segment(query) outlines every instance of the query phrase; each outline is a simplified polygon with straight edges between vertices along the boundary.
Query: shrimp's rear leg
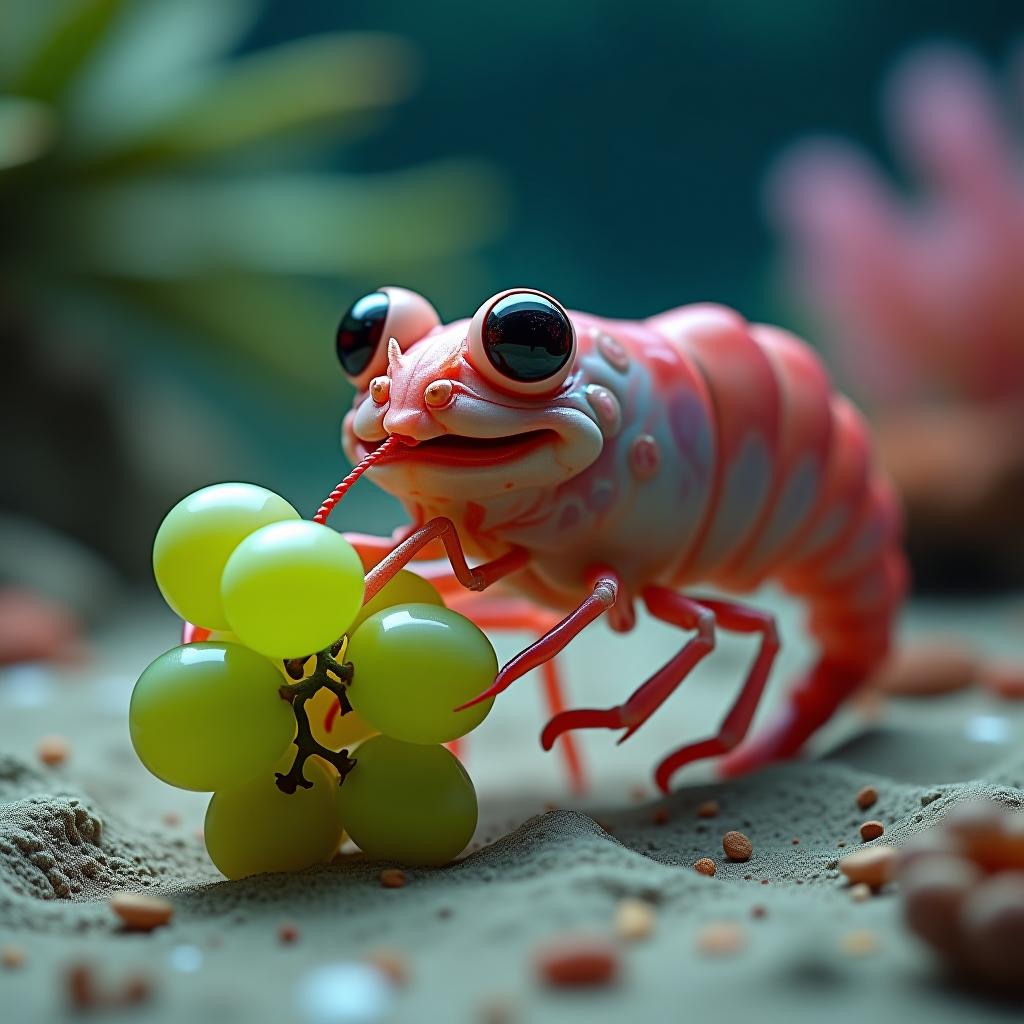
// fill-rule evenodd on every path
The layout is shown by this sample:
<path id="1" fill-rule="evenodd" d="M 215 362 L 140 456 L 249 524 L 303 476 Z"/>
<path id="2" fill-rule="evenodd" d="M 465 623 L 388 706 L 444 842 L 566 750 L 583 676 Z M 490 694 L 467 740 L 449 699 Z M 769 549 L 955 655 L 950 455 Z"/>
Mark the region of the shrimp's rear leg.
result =
<path id="1" fill-rule="evenodd" d="M 542 731 L 541 744 L 549 750 L 557 738 L 574 729 L 589 728 L 627 729 L 619 743 L 629 738 L 662 704 L 701 660 L 715 648 L 715 617 L 713 612 L 703 604 L 659 586 L 648 586 L 641 595 L 652 616 L 685 629 L 694 629 L 698 632 L 673 659 L 641 685 L 624 703 L 608 709 L 572 709 L 555 716 Z"/>
<path id="2" fill-rule="evenodd" d="M 763 693 L 773 663 L 779 649 L 779 643 L 774 617 L 768 613 L 732 602 L 708 599 L 699 602 L 713 614 L 718 625 L 728 631 L 743 633 L 760 633 L 762 637 L 760 647 L 739 694 L 715 736 L 686 745 L 668 756 L 659 764 L 655 772 L 655 780 L 662 792 L 667 792 L 671 776 L 685 765 L 694 761 L 727 753 L 739 744 L 747 733 Z"/>
<path id="3" fill-rule="evenodd" d="M 775 720 L 719 763 L 718 770 L 725 777 L 734 777 L 760 768 L 774 761 L 791 758 L 799 752 L 805 742 L 828 720 L 839 705 L 862 684 L 868 671 L 863 666 L 825 656 L 789 696 Z"/>

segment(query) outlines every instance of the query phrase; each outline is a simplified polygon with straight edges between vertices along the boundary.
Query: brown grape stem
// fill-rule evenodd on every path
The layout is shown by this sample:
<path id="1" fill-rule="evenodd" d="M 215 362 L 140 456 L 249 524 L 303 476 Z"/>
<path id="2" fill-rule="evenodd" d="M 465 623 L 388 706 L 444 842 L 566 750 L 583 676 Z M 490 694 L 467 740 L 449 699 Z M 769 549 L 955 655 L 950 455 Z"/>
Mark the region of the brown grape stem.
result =
<path id="1" fill-rule="evenodd" d="M 323 688 L 329 689 L 339 700 L 342 716 L 352 710 L 346 691 L 347 684 L 351 682 L 354 672 L 351 662 L 339 663 L 335 658 L 341 647 L 340 642 L 331 648 L 316 655 L 317 662 L 315 670 L 310 676 L 295 683 L 282 685 L 279 691 L 283 699 L 291 702 L 297 725 L 297 733 L 293 742 L 297 750 L 291 767 L 287 773 L 275 773 L 277 787 L 286 794 L 294 794 L 297 788 L 311 789 L 312 783 L 306 779 L 303 769 L 307 758 L 316 755 L 333 765 L 339 772 L 341 783 L 356 764 L 355 759 L 349 757 L 347 748 L 335 751 L 322 745 L 313 736 L 304 704 Z M 298 673 L 301 677 L 302 667 L 307 659 L 295 659 L 285 665 L 291 679 Z"/>

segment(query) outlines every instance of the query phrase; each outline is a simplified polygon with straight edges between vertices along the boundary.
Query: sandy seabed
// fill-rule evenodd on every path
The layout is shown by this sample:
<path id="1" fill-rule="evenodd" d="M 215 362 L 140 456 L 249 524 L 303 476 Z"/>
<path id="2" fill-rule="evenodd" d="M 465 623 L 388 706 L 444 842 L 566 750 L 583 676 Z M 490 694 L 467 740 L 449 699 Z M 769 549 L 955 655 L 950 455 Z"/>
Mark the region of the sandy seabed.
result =
<path id="1" fill-rule="evenodd" d="M 316 996 L 324 965 L 352 964 L 381 949 L 398 952 L 408 964 L 409 983 L 388 993 L 373 1019 L 384 1021 L 668 1021 L 755 1022 L 1011 1020 L 1021 1011 L 982 999 L 945 982 L 927 953 L 902 929 L 898 897 L 887 891 L 861 904 L 851 900 L 836 868 L 837 857 L 861 846 L 858 827 L 867 817 L 880 819 L 894 844 L 935 823 L 955 801 L 981 793 L 1017 806 L 1024 798 L 1024 708 L 974 690 L 934 700 L 891 702 L 874 722 L 849 708 L 816 739 L 813 756 L 737 782 L 714 784 L 706 766 L 683 772 L 671 797 L 657 800 L 649 771 L 666 751 L 708 732 L 733 694 L 753 649 L 749 641 L 728 641 L 628 744 L 616 748 L 613 733 L 588 735 L 584 744 L 592 791 L 581 801 L 568 797 L 556 753 L 543 755 L 536 740 L 544 716 L 536 681 L 525 679 L 498 701 L 489 719 L 470 739 L 467 763 L 481 798 L 481 824 L 470 852 L 449 869 L 408 871 L 404 889 L 381 888 L 379 865 L 352 853 L 310 872 L 225 882 L 211 866 L 198 835 L 207 797 L 171 789 L 148 776 L 135 759 L 127 737 L 127 702 L 137 673 L 174 640 L 174 621 L 144 601 L 131 603 L 98 643 L 95 663 L 72 673 L 25 667 L 0 674 L 0 946 L 17 946 L 26 956 L 21 968 L 0 970 L 0 1021 L 27 1024 L 71 1018 L 64 979 L 69 965 L 87 962 L 105 987 L 141 974 L 150 980 L 153 994 L 138 1006 L 92 1010 L 89 1021 L 204 1022 L 322 1022 L 360 1017 L 331 1017 Z M 612 936 L 616 905 L 629 895 L 655 903 L 657 923 L 650 938 L 621 945 L 621 978 L 610 988 L 556 992 L 539 984 L 532 965 L 537 944 L 570 932 Z M 678 647 L 677 632 L 645 622 L 630 638 L 593 627 L 564 660 L 573 703 L 614 704 Z M 985 651 L 1024 660 L 1024 600 L 914 606 L 905 632 L 968 636 Z M 125 889 L 160 894 L 175 905 L 173 923 L 150 934 L 123 933 L 107 904 L 109 895 Z M 793 607 L 780 606 L 785 645 L 761 722 L 808 654 Z M 697 946 L 702 929 L 722 921 L 741 925 L 742 948 L 712 957 Z M 54 732 L 69 739 L 72 756 L 59 769 L 39 765 L 34 752 L 40 737 Z M 720 841 L 728 829 L 742 829 L 755 845 L 749 863 L 729 863 Z M 865 813 L 854 796 L 866 783 L 878 788 L 879 802 Z M 709 855 L 718 863 L 713 879 L 694 872 L 693 861 Z M 699 818 L 695 809 L 710 798 L 721 805 L 717 818 Z M 851 953 L 850 934 L 871 932 L 870 948 Z M 277 929 L 287 922 L 298 927 L 298 941 L 282 945 Z M 500 637 L 499 655 L 513 654 L 523 637 Z M 781 606 L 773 594 L 760 603 Z"/>

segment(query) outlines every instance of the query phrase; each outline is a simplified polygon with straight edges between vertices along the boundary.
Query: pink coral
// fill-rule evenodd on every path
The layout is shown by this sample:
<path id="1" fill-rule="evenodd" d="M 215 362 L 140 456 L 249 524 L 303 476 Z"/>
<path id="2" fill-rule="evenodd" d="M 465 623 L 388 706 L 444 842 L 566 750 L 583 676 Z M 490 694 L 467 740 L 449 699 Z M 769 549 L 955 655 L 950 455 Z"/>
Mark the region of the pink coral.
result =
<path id="1" fill-rule="evenodd" d="M 898 65 L 884 94 L 893 146 L 917 183 L 910 198 L 903 198 L 866 155 L 846 142 L 820 140 L 801 143 L 781 161 L 771 181 L 768 204 L 791 249 L 790 269 L 800 291 L 820 319 L 837 356 L 871 402 L 881 405 L 935 398 L 971 402 L 999 399 L 1024 404 L 1024 181 L 1018 150 L 989 74 L 970 53 L 953 46 L 932 46 L 914 51 Z"/>

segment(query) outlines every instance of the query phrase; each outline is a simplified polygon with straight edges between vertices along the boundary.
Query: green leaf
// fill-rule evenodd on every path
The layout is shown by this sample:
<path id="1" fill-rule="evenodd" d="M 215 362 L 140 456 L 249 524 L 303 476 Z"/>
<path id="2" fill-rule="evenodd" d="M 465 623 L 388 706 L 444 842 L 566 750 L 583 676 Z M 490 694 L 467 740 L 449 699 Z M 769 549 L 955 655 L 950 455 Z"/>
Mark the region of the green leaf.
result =
<path id="1" fill-rule="evenodd" d="M 47 33 L 14 82 L 11 91 L 20 95 L 56 104 L 75 77 L 93 55 L 98 45 L 118 16 L 127 0 L 68 0 L 54 19 Z"/>
<path id="2" fill-rule="evenodd" d="M 108 152 L 127 139 L 136 138 L 169 112 L 206 75 L 241 42 L 251 28 L 261 4 L 253 0 L 133 0 L 107 34 L 95 59 L 84 69 L 67 101 L 68 132 L 76 153 Z"/>
<path id="3" fill-rule="evenodd" d="M 130 301 L 186 329 L 186 335 L 200 347 L 215 345 L 227 349 L 246 372 L 259 371 L 280 382 L 283 389 L 301 388 L 310 396 L 337 395 L 343 384 L 334 360 L 332 340 L 338 309 L 321 290 L 293 279 L 221 274 L 170 282 L 119 279 L 109 283 Z"/>
<path id="4" fill-rule="evenodd" d="M 0 171 L 25 164 L 37 159 L 48 151 L 55 135 L 55 122 L 49 107 L 41 103 L 16 97 L 0 96 Z"/>
<path id="5" fill-rule="evenodd" d="M 413 85 L 415 60 L 411 48 L 397 37 L 369 32 L 306 38 L 241 58 L 179 87 L 177 106 L 143 134 L 98 161 L 103 171 L 123 171 L 208 158 L 242 147 L 274 141 L 284 134 L 328 122 L 332 133 L 347 117 L 390 106 L 408 95 Z"/>
<path id="6" fill-rule="evenodd" d="M 99 273 L 130 278 L 173 278 L 226 270 L 334 276 L 378 270 L 388 272 L 418 262 L 465 251 L 492 237 L 504 216 L 504 191 L 491 171 L 476 163 L 445 161 L 408 170 L 365 177 L 290 174 L 222 181 L 162 179 L 142 184 L 98 187 L 69 194 L 65 203 L 52 206 L 50 226 L 67 261 Z"/>

